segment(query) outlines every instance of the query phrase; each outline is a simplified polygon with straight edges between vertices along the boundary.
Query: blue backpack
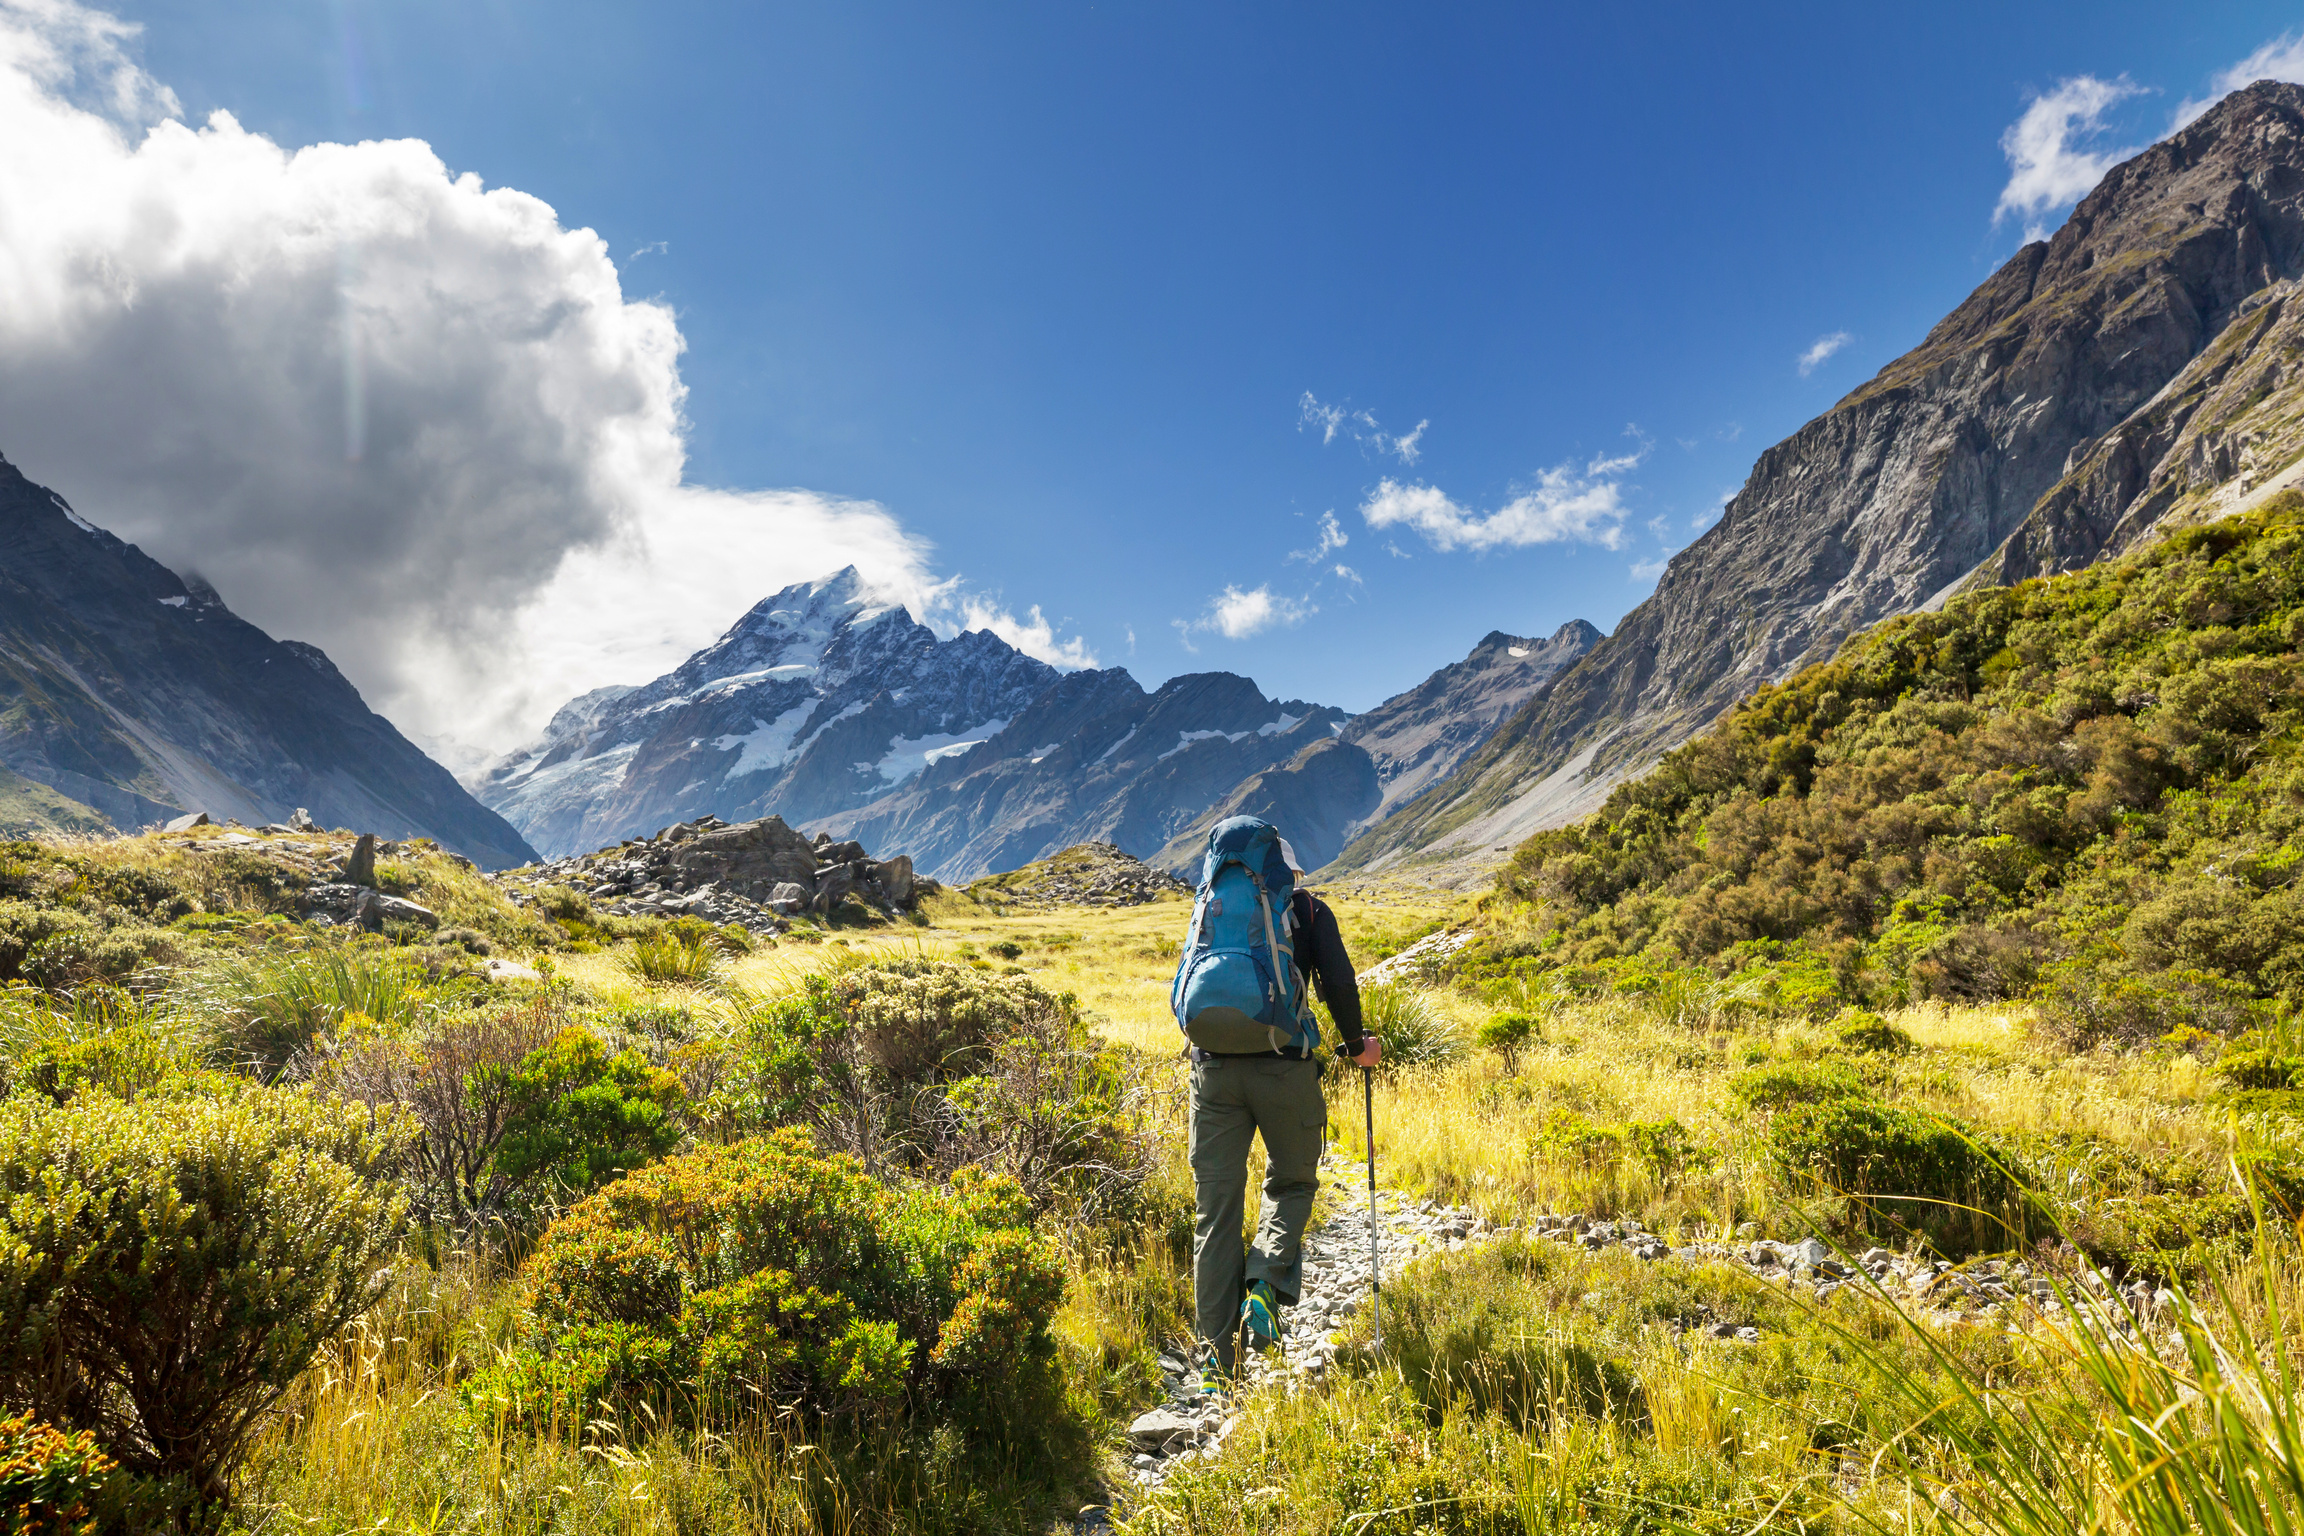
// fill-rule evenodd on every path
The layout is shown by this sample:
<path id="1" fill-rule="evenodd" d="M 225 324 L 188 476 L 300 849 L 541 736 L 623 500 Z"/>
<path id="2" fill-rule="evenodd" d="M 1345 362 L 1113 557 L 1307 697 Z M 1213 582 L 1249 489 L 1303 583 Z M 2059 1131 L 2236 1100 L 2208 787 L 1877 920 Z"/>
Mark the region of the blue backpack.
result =
<path id="1" fill-rule="evenodd" d="M 1211 831 L 1190 924 L 1171 991 L 1171 1008 L 1186 1038 L 1202 1049 L 1231 1055 L 1286 1050 L 1308 1053 L 1318 1041 L 1305 976 L 1294 955 L 1288 923 L 1296 880 L 1281 851 L 1279 832 L 1267 822 L 1244 816 L 1224 820 Z"/>

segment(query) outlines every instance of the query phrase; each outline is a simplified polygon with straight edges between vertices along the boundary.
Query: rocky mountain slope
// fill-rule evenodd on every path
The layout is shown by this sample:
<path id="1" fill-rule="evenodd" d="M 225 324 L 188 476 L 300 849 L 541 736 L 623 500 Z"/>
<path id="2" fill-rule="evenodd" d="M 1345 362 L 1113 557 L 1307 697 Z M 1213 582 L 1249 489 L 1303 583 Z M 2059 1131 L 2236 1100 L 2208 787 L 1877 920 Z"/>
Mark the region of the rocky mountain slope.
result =
<path id="1" fill-rule="evenodd" d="M 2261 81 L 2109 173 L 2050 241 L 2027 244 L 1908 354 L 1761 458 L 1717 525 L 1673 560 L 1653 596 L 1442 781 L 1356 841 L 1341 863 L 1375 868 L 1415 852 L 1480 854 L 1588 810 L 1618 781 L 1693 734 L 1754 688 L 1829 655 L 1849 636 L 1883 618 L 1936 603 L 1966 579 L 2000 580 L 2078 565 L 2129 544 L 2179 502 L 2239 476 L 2286 476 L 2289 436 L 2265 418 L 2257 389 L 2283 369 L 2289 287 L 2304 266 L 2304 89 Z"/>
<path id="2" fill-rule="evenodd" d="M 982 630 L 944 641 L 898 606 L 877 599 L 852 567 L 820 580 L 789 587 L 756 604 L 719 641 L 644 687 L 599 689 L 562 707 L 538 741 L 496 762 L 473 781 L 473 790 L 550 856 L 586 851 L 706 814 L 745 821 L 774 813 L 808 828 L 879 798 L 929 765 L 967 753 L 1008 724 L 1057 679 L 1056 671 Z"/>
<path id="3" fill-rule="evenodd" d="M 1355 718 L 1342 733 L 1342 739 L 1369 752 L 1381 787 L 1377 804 L 1349 829 L 1353 835 L 1380 821 L 1446 775 L 1476 749 L 1522 704 L 1605 637 L 1587 621 L 1573 620 L 1545 640 L 1490 632 L 1463 660 L 1438 669 L 1422 683 Z"/>
<path id="4" fill-rule="evenodd" d="M 323 825 L 357 828 L 390 837 L 428 836 L 490 868 L 519 864 L 535 856 L 511 825 L 473 800 L 448 774 L 370 709 L 320 649 L 273 639 L 231 613 L 211 588 L 183 578 L 74 513 L 65 501 L 0 458 L 0 807 L 18 827 L 133 828 L 193 811 L 260 824 L 283 822 L 303 806 Z"/>
<path id="5" fill-rule="evenodd" d="M 834 833 L 910 854 L 922 870 L 941 880 L 961 882 L 1044 858 L 1080 842 L 1108 842 L 1141 854 L 1160 849 L 1243 782 L 1335 737 L 1351 717 L 1331 707 L 1265 698 L 1250 680 L 1226 672 L 1175 676 L 1149 695 L 1124 669 L 1080 671 L 1061 678 L 1004 728 L 964 754 L 937 760 L 899 789 L 864 808 L 826 819 Z M 1277 820 L 1292 831 L 1317 819 L 1293 801 L 1278 808 Z M 1337 743 L 1350 756 L 1366 761 L 1365 751 Z"/>

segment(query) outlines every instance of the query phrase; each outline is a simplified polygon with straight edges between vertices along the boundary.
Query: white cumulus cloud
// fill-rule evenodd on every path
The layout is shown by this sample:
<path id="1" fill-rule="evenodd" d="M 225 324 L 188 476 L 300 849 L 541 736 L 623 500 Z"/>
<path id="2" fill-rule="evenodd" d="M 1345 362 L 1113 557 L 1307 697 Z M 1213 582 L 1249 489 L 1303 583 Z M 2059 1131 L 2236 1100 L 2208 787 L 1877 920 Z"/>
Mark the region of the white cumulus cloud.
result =
<path id="1" fill-rule="evenodd" d="M 1186 649 L 1194 651 L 1193 634 L 1211 632 L 1233 640 L 1245 639 L 1272 628 L 1294 626 L 1318 610 L 1312 604 L 1273 593 L 1267 583 L 1247 590 L 1228 583 L 1221 593 L 1210 599 L 1204 612 L 1194 620 L 1172 620 Z"/>
<path id="2" fill-rule="evenodd" d="M 1796 362 L 1799 376 L 1806 377 L 1853 340 L 1852 334 L 1840 329 L 1820 337 L 1801 353 Z"/>
<path id="3" fill-rule="evenodd" d="M 2104 132 L 2103 116 L 2111 107 L 2144 91 L 2124 78 L 2110 81 L 2082 74 L 2062 81 L 2052 90 L 2036 98 L 2002 135 L 2001 146 L 2012 171 L 1995 207 L 1994 224 L 2014 216 L 2025 219 L 2027 240 L 2045 238 L 2045 216 L 2072 204 L 2087 194 L 2113 165 L 2137 152 L 2135 147 L 2094 150 L 2088 147 Z"/>
<path id="4" fill-rule="evenodd" d="M 1483 513 L 1459 504 L 1436 486 L 1382 480 L 1361 506 L 1362 517 L 1372 528 L 1410 527 L 1442 553 L 1464 548 L 1477 551 L 1563 542 L 1594 543 L 1610 549 L 1621 547 L 1626 508 L 1620 480 L 1643 460 L 1649 448 L 1644 437 L 1640 448 L 1626 455 L 1595 458 L 1583 466 L 1561 465 L 1538 474 L 1534 483 L 1501 507 Z"/>
<path id="5" fill-rule="evenodd" d="M 2181 102 L 2173 115 L 2172 130 L 2184 128 L 2206 112 L 2225 96 L 2265 78 L 2304 84 L 2304 29 L 2276 37 L 2230 67 L 2218 72 L 2212 79 L 2208 94 Z"/>
<path id="6" fill-rule="evenodd" d="M 1038 605 L 1030 606 L 1027 619 L 1019 620 L 1012 613 L 983 598 L 972 596 L 960 599 L 957 627 L 962 630 L 989 630 L 1023 653 L 1063 669 L 1095 668 L 1098 659 L 1082 636 L 1060 639 Z"/>
<path id="7" fill-rule="evenodd" d="M 509 746 L 575 692 L 666 671 L 768 591 L 851 564 L 923 617 L 952 624 L 957 588 L 931 574 L 928 546 L 878 504 L 797 490 L 746 491 L 686 481 L 680 333 L 666 305 L 627 298 L 603 241 L 532 196 L 452 171 L 420 140 L 282 147 L 220 112 L 198 126 L 179 121 L 176 98 L 130 57 L 135 28 L 68 0 L 0 0 L 0 409 L 0 453 L 163 562 L 207 577 L 236 610 L 272 632 L 321 644 L 374 705 L 414 735 Z M 1012 629 L 1055 657 L 1086 649 L 1048 636 L 1036 615 Z"/>

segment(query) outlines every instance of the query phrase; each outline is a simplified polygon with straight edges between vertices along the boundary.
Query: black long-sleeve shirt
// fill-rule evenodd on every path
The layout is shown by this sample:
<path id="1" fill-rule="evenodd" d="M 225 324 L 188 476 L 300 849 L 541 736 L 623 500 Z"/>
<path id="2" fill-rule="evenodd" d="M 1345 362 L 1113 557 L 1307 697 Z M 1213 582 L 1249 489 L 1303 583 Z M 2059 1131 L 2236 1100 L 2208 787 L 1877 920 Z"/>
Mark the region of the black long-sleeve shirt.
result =
<path id="1" fill-rule="evenodd" d="M 1308 890 L 1298 889 L 1292 903 L 1295 954 L 1316 987 L 1317 995 L 1328 1007 L 1346 1047 L 1342 1054 L 1355 1056 L 1361 1048 L 1365 1032 L 1356 974 L 1342 940 L 1337 920 L 1327 904 Z"/>

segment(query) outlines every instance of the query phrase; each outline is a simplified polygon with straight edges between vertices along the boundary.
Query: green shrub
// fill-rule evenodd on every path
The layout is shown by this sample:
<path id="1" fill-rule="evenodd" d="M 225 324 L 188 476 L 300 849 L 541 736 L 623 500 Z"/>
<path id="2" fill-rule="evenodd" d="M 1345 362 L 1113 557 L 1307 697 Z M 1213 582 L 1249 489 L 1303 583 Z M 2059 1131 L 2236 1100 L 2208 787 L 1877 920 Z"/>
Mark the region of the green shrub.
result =
<path id="1" fill-rule="evenodd" d="M 2172 971 L 2143 975 L 2127 974 L 2105 959 L 2091 957 L 2049 965 L 2033 995 L 2044 1033 L 2069 1050 L 2085 1050 L 2104 1043 L 2134 1045 L 2157 1039 L 2181 1028 L 2226 1038 L 2246 1031 L 2261 1014 L 2251 987 L 2241 981 L 2200 971 Z"/>
<path id="2" fill-rule="evenodd" d="M 1519 1053 L 1538 1034 L 1536 1020 L 1529 1014 L 1518 1012 L 1502 1012 L 1492 1015 L 1481 1027 L 1476 1038 L 1481 1048 L 1493 1051 L 1503 1056 L 1507 1073 L 1517 1074 Z"/>
<path id="3" fill-rule="evenodd" d="M 635 1050 L 611 1056 L 591 1032 L 571 1027 L 520 1061 L 510 1076 L 510 1110 L 493 1168 L 516 1183 L 547 1175 L 562 1188 L 583 1194 L 621 1173 L 669 1153 L 680 1142 L 684 1130 L 677 1116 L 684 1095 L 672 1074 L 649 1066 Z"/>
<path id="4" fill-rule="evenodd" d="M 718 970 L 721 956 L 715 944 L 707 938 L 683 934 L 668 928 L 655 934 L 645 934 L 636 940 L 631 954 L 624 960 L 627 970 L 649 982 L 694 985 L 708 984 Z"/>
<path id="5" fill-rule="evenodd" d="M 1973 1130 L 1951 1119 L 1921 1114 L 1862 1097 L 1840 1096 L 1787 1103 L 1772 1116 L 1767 1129 L 1768 1145 L 1780 1169 L 1800 1182 L 1816 1181 L 1848 1202 L 1849 1215 L 1858 1225 L 1883 1235 L 1922 1233 L 1942 1247 L 2020 1247 L 2036 1222 L 2030 1202 L 2010 1160 L 1983 1148 Z"/>
<path id="6" fill-rule="evenodd" d="M 1113 1214 L 1129 1208 L 1151 1172 L 1150 1147 L 1124 1111 L 1130 1090 L 1121 1052 L 1093 1037 L 1070 994 L 1052 993 L 1024 976 L 992 976 L 940 961 L 901 960 L 849 967 L 784 999 L 738 999 L 743 1042 L 733 1068 L 705 1108 L 706 1117 L 724 1137 L 767 1126 L 809 1126 L 826 1146 L 855 1155 L 874 1173 L 896 1170 L 939 1180 L 970 1163 L 1015 1177 L 1039 1209 L 1063 1204 L 1076 1218 Z"/>
<path id="7" fill-rule="evenodd" d="M 1533 1140 L 1536 1148 L 1569 1155 L 1593 1166 L 1629 1161 L 1637 1163 L 1661 1178 L 1710 1169 L 1718 1161 L 1715 1151 L 1698 1143 L 1679 1121 L 1635 1122 L 1620 1125 L 1600 1123 L 1566 1110 L 1555 1112 Z"/>
<path id="8" fill-rule="evenodd" d="M 1049 1325 L 1064 1285 L 1055 1256 L 1027 1228 L 1029 1205 L 1012 1181 L 973 1175 L 957 1180 L 952 1194 L 892 1189 L 870 1178 L 852 1158 L 820 1154 L 802 1132 L 788 1131 L 656 1163 L 612 1184 L 552 1225 L 524 1270 L 527 1328 L 523 1350 L 466 1387 L 468 1401 L 530 1425 L 583 1425 L 604 1409 L 680 1409 L 709 1424 L 769 1403 L 813 1416 L 889 1410 L 900 1404 L 972 1442 L 1032 1439 L 1060 1415 Z"/>
<path id="9" fill-rule="evenodd" d="M 1732 1077 L 1727 1085 L 1732 1098 L 1747 1110 L 1772 1111 L 1800 1104 L 1814 1104 L 1843 1099 L 1868 1097 L 1870 1090 L 1855 1070 L 1842 1060 L 1827 1059 L 1819 1061 L 1790 1061 L 1758 1065 Z"/>
<path id="10" fill-rule="evenodd" d="M 247 1436 L 327 1339 L 359 1315 L 381 1293 L 381 1274 L 400 1235 L 402 1203 L 383 1182 L 404 1145 L 398 1121 L 290 1092 L 249 1087 L 233 1098 L 80 1096 L 68 1109 L 31 1095 L 0 1101 L 0 1396 L 47 1422 L 92 1429 L 107 1454 L 138 1474 L 183 1478 L 204 1497 L 217 1500 Z"/>
<path id="11" fill-rule="evenodd" d="M 1369 986 L 1360 992 L 1365 1030 L 1383 1040 L 1383 1070 L 1399 1070 L 1447 1063 L 1462 1055 L 1462 1042 L 1454 1022 L 1424 989 L 1396 983 Z"/>
<path id="12" fill-rule="evenodd" d="M 500 1163 L 497 1155 L 521 1107 L 520 1065 L 545 1050 L 569 1023 L 565 994 L 549 988 L 521 999 L 430 1017 L 421 1032 L 390 1032 L 364 1027 L 330 1039 L 312 1062 L 314 1084 L 375 1109 L 403 1111 L 416 1130 L 405 1166 L 417 1218 L 466 1231 L 519 1229 L 533 1213 L 542 1163 L 517 1179 Z M 530 1099 L 532 1121 L 549 1122 L 549 1110 Z"/>
<path id="13" fill-rule="evenodd" d="M 174 936 L 159 928 L 135 927 L 108 929 L 81 927 L 62 930 L 32 945 L 22 960 L 21 974 L 36 985 L 52 990 L 62 990 L 94 981 L 119 982 L 151 966 L 170 964 L 182 958 Z"/>
<path id="14" fill-rule="evenodd" d="M 1833 1023 L 1832 1032 L 1833 1042 L 1843 1049 L 1863 1053 L 1900 1054 L 1913 1050 L 1914 1044 L 1910 1034 L 1875 1012 L 1851 1009 L 1842 1013 Z"/>
<path id="15" fill-rule="evenodd" d="M 14 1089 L 42 1094 L 61 1105 L 87 1092 L 99 1092 L 124 1100 L 161 1090 L 190 1085 L 198 1074 L 198 1064 L 182 1039 L 146 1020 L 74 1038 L 60 1039 L 35 1047 L 18 1058 L 13 1077 Z"/>
<path id="16" fill-rule="evenodd" d="M 2304 1087 L 2304 1058 L 2283 1054 L 2270 1047 L 2261 1046 L 2251 1049 L 2225 1051 L 2216 1063 L 2215 1074 L 2238 1090 L 2277 1090 Z"/>

